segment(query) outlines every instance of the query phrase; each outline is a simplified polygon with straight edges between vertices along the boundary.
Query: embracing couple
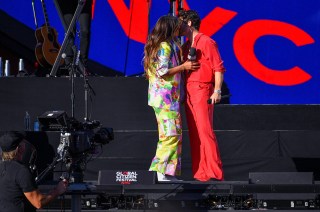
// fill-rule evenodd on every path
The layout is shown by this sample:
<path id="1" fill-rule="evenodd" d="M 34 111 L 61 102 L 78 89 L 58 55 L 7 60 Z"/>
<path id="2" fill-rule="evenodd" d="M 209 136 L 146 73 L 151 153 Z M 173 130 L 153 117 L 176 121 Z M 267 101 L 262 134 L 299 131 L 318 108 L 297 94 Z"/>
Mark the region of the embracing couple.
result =
<path id="1" fill-rule="evenodd" d="M 144 68 L 146 77 L 149 81 L 148 98 L 148 105 L 154 109 L 158 125 L 159 139 L 155 156 L 152 161 L 149 171 L 153 171 L 157 172 L 158 181 L 178 181 L 177 176 L 181 175 L 182 126 L 180 110 L 181 103 L 185 102 L 185 107 L 190 141 L 192 165 L 193 178 L 200 181 L 209 181 L 210 179 L 223 180 L 223 171 L 217 142 L 215 134 L 213 130 L 213 117 L 214 103 L 220 102 L 221 98 L 221 88 L 225 69 L 216 42 L 209 37 L 199 32 L 201 20 L 197 12 L 193 10 L 180 11 L 178 17 L 170 16 L 164 16 L 160 17 L 151 32 L 144 49 Z M 186 36 L 187 40 L 181 47 L 179 40 L 179 36 Z M 190 53 L 190 49 L 195 50 Z"/>

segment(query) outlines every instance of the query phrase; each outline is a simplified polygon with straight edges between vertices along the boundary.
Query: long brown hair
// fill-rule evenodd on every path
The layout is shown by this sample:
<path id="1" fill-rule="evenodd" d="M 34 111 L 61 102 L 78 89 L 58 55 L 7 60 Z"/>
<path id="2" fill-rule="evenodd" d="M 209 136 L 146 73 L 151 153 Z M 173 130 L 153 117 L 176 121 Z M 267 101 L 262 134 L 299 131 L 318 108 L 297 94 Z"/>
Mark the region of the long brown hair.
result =
<path id="1" fill-rule="evenodd" d="M 153 62 L 157 59 L 157 55 L 160 45 L 161 42 L 169 42 L 169 44 L 172 40 L 177 46 L 180 46 L 178 41 L 177 36 L 179 32 L 182 21 L 176 17 L 167 15 L 159 18 L 156 24 L 152 30 L 149 36 L 146 44 L 144 48 L 144 68 L 147 79 L 149 77 L 147 71 Z"/>

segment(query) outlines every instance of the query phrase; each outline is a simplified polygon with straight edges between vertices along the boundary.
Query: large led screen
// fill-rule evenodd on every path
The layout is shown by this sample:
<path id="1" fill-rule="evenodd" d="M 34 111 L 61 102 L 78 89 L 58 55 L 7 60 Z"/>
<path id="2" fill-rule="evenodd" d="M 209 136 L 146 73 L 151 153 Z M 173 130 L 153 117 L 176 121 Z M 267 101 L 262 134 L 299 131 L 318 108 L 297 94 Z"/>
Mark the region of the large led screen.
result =
<path id="1" fill-rule="evenodd" d="M 192 9 L 198 11 L 202 19 L 201 31 L 210 36 L 218 43 L 220 52 L 226 67 L 225 81 L 232 95 L 231 103 L 236 104 L 320 104 L 320 47 L 319 42 L 320 36 L 320 0 L 183 0 L 184 9 Z M 170 1 L 166 0 L 95 0 L 93 7 L 92 33 L 89 59 L 120 72 L 127 76 L 134 76 L 143 74 L 142 60 L 144 44 L 148 33 L 160 16 L 168 14 L 170 7 Z M 36 29 L 32 7 L 32 1 L 20 0 L 7 1 L 1 0 L 0 9 L 31 28 Z M 51 26 L 55 27 L 59 34 L 59 42 L 63 41 L 64 31 L 56 8 L 52 0 L 44 0 L 46 5 Z M 35 0 L 37 23 L 43 24 L 43 14 L 40 0 Z"/>

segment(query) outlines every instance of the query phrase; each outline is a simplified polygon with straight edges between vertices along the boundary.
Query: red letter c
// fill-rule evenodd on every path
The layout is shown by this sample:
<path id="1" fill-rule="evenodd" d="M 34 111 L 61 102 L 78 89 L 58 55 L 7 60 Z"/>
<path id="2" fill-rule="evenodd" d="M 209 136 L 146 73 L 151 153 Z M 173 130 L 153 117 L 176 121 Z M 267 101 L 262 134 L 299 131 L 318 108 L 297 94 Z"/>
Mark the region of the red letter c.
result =
<path id="1" fill-rule="evenodd" d="M 270 20 L 255 20 L 245 24 L 239 28 L 235 35 L 233 43 L 235 55 L 242 66 L 247 71 L 252 75 L 257 78 L 267 83 L 282 86 L 290 86 L 300 84 L 305 82 L 311 79 L 310 75 L 300 68 L 296 66 L 290 69 L 286 70 L 273 70 L 264 66 L 256 57 L 254 51 L 254 46 L 256 41 L 261 37 L 267 35 L 276 35 L 284 37 L 290 40 L 297 46 L 301 46 L 309 44 L 314 43 L 313 38 L 308 34 L 302 30 L 297 27 L 283 22 Z"/>

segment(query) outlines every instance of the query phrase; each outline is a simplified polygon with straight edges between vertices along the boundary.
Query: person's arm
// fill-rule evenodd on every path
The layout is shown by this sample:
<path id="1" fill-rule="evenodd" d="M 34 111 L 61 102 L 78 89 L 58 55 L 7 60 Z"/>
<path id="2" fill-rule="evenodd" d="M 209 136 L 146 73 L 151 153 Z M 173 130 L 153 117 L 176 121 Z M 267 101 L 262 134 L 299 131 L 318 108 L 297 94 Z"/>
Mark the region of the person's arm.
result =
<path id="1" fill-rule="evenodd" d="M 172 49 L 168 43 L 163 42 L 160 47 L 158 58 L 159 60 L 159 64 L 157 70 L 156 70 L 159 76 L 172 75 L 177 74 L 175 73 L 181 72 L 187 70 L 195 70 L 199 68 L 200 66 L 198 62 L 191 61 L 187 61 L 180 65 L 170 68 L 169 69 L 169 64 L 171 52 Z"/>
<path id="2" fill-rule="evenodd" d="M 38 189 L 31 192 L 25 192 L 24 194 L 28 200 L 35 208 L 39 209 L 46 205 L 58 196 L 59 196 L 57 192 L 53 190 L 53 191 L 46 195 L 41 193 Z"/>
<path id="3" fill-rule="evenodd" d="M 178 66 L 176 66 L 172 68 L 169 69 L 167 73 L 169 75 L 173 75 L 179 72 L 182 72 L 188 70 L 192 71 L 197 70 L 200 66 L 201 65 L 197 62 L 187 60 L 186 62 Z"/>
<path id="4" fill-rule="evenodd" d="M 56 188 L 51 191 L 47 194 L 43 194 L 37 189 L 33 191 L 29 192 L 24 192 L 24 194 L 28 200 L 32 205 L 38 209 L 39 209 L 46 205 L 56 198 L 60 195 L 64 193 L 68 184 L 69 183 L 65 180 L 61 181 L 60 181 Z"/>
<path id="5" fill-rule="evenodd" d="M 224 76 L 223 72 L 215 72 L 215 82 L 214 91 L 210 98 L 210 99 L 214 100 L 211 102 L 215 103 L 219 103 L 221 100 L 221 89 L 224 77 Z"/>
<path id="6" fill-rule="evenodd" d="M 214 90 L 210 98 L 211 100 L 212 98 L 212 104 L 221 102 L 221 90 L 224 78 L 225 67 L 224 66 L 219 52 L 217 43 L 212 40 L 210 40 L 205 44 L 207 56 L 211 64 L 211 68 L 214 73 L 215 82 L 214 83 Z"/>

